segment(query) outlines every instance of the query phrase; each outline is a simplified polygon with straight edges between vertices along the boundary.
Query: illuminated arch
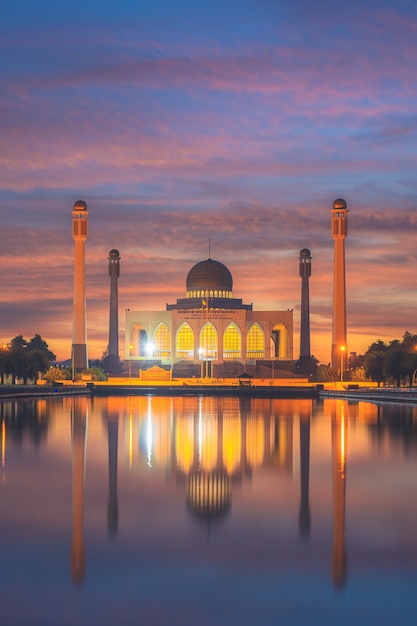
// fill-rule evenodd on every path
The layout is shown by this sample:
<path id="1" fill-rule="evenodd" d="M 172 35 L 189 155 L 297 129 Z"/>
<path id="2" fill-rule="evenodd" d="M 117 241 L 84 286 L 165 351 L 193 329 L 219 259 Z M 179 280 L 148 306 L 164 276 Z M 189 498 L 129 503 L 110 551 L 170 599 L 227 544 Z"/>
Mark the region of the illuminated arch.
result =
<path id="1" fill-rule="evenodd" d="M 264 332 L 258 323 L 254 323 L 250 328 L 247 334 L 247 359 L 264 358 L 265 356 L 265 337 Z"/>
<path id="2" fill-rule="evenodd" d="M 193 360 L 194 356 L 194 333 L 190 325 L 185 321 L 178 330 L 176 338 L 176 358 L 183 360 Z"/>
<path id="3" fill-rule="evenodd" d="M 129 358 L 138 357 L 146 357 L 146 346 L 148 342 L 148 336 L 146 331 L 144 327 L 141 323 L 136 323 L 132 328 L 130 333 L 129 340 L 129 346 L 128 348 Z"/>
<path id="4" fill-rule="evenodd" d="M 199 349 L 200 359 L 204 359 L 217 360 L 218 356 L 218 336 L 217 332 L 215 328 L 211 322 L 207 322 L 203 327 L 200 333 Z"/>
<path id="5" fill-rule="evenodd" d="M 169 359 L 171 356 L 171 333 L 168 327 L 165 323 L 161 322 L 156 328 L 154 333 L 153 340 L 154 348 L 153 353 L 155 357 Z"/>
<path id="6" fill-rule="evenodd" d="M 242 342 L 241 333 L 237 325 L 233 322 L 226 327 L 223 337 L 223 360 L 241 359 L 241 346 Z"/>
<path id="7" fill-rule="evenodd" d="M 288 331 L 282 322 L 274 325 L 271 335 L 270 342 L 270 352 L 272 358 L 288 358 Z"/>

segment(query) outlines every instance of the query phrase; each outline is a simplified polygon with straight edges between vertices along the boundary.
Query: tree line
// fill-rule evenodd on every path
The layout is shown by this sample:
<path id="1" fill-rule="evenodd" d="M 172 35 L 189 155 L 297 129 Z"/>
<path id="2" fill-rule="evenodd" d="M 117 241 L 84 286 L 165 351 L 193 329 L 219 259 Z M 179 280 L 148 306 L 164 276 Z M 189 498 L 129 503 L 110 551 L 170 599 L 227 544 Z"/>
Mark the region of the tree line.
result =
<path id="1" fill-rule="evenodd" d="M 50 367 L 51 362 L 55 361 L 56 357 L 54 353 L 49 350 L 47 342 L 37 333 L 30 340 L 26 340 L 22 335 L 15 336 L 8 344 L 3 344 L 0 350 L 0 368 L 1 384 L 5 383 L 6 379 L 10 379 L 13 384 L 18 379 L 33 380 L 46 373 Z"/>
<path id="2" fill-rule="evenodd" d="M 396 339 L 387 344 L 380 340 L 373 342 L 369 347 L 363 358 L 363 365 L 366 376 L 379 385 L 387 383 L 393 384 L 398 387 L 402 385 L 407 385 L 412 386 L 417 372 L 417 335 L 406 331 L 401 340 Z"/>

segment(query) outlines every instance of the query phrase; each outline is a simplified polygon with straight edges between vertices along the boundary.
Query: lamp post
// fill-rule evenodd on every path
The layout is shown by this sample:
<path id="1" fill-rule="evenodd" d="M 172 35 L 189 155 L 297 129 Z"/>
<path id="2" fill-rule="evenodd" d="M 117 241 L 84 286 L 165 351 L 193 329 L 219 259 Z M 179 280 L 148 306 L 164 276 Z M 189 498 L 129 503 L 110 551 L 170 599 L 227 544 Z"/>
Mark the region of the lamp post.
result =
<path id="1" fill-rule="evenodd" d="M 340 370 L 340 381 L 342 385 L 343 383 L 343 375 L 344 357 L 344 353 L 346 349 L 346 347 L 345 346 L 341 346 L 340 350 L 341 350 Z"/>

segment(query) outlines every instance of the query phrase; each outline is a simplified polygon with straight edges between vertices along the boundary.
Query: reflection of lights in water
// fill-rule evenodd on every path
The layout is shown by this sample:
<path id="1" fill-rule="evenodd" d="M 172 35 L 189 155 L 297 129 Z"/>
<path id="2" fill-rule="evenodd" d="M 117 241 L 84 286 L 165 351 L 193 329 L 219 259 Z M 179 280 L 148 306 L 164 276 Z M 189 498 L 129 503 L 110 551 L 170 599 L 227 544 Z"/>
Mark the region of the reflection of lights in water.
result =
<path id="1" fill-rule="evenodd" d="M 153 436 L 152 413 L 151 400 L 150 396 L 148 399 L 148 414 L 146 426 L 146 441 L 147 459 L 147 463 L 148 467 L 152 467 L 152 456 Z"/>
<path id="2" fill-rule="evenodd" d="M 341 406 L 341 421 L 340 444 L 340 454 L 341 470 L 344 475 L 345 460 L 346 456 L 346 444 L 345 421 L 345 408 L 343 403 Z"/>
<path id="3" fill-rule="evenodd" d="M 129 418 L 129 469 L 133 468 L 132 467 L 133 457 L 133 420 L 132 411 L 130 411 Z"/>
<path id="4" fill-rule="evenodd" d="M 200 396 L 199 400 L 198 411 L 198 461 L 201 465 L 202 454 L 203 438 L 203 427 L 202 404 L 202 399 Z"/>
<path id="5" fill-rule="evenodd" d="M 6 443 L 6 431 L 5 422 L 3 419 L 2 423 L 1 438 L 1 464 L 3 468 L 5 467 L 5 463 Z"/>

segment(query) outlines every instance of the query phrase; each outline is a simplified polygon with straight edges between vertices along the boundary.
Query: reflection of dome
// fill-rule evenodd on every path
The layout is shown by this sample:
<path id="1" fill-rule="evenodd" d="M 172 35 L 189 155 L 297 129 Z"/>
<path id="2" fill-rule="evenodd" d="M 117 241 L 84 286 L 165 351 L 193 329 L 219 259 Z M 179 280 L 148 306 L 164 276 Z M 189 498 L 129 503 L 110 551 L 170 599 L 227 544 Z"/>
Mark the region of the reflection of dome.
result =
<path id="1" fill-rule="evenodd" d="M 309 249 L 308 249 L 305 248 L 300 251 L 300 257 L 307 258 L 309 258 L 311 253 Z"/>
<path id="2" fill-rule="evenodd" d="M 218 519 L 226 515 L 229 511 L 231 507 L 231 485 L 229 476 L 225 473 L 208 473 L 197 471 L 189 474 L 187 484 L 187 504 L 190 511 L 197 517 L 203 519 Z"/>
<path id="3" fill-rule="evenodd" d="M 210 258 L 198 263 L 192 267 L 187 276 L 186 283 L 186 288 L 187 292 L 198 290 L 201 291 L 212 290 L 232 292 L 233 282 L 232 276 L 229 269 L 223 264 Z"/>

